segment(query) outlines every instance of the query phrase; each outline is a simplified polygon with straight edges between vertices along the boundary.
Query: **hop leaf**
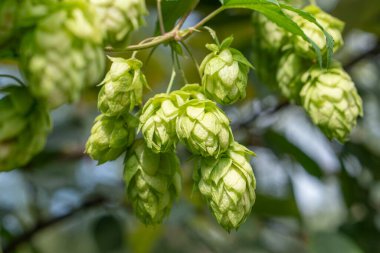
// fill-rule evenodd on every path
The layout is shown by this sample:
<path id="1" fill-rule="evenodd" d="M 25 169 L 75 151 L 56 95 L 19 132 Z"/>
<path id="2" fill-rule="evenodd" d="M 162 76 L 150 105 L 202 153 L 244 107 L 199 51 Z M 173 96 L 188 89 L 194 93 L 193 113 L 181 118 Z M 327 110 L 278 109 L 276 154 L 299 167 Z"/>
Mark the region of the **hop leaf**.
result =
<path id="1" fill-rule="evenodd" d="M 158 224 L 162 222 L 165 217 L 169 214 L 174 201 L 181 190 L 181 174 L 178 159 L 174 153 L 170 152 L 157 154 L 145 145 L 144 141 L 140 139 L 136 141 L 128 153 L 125 160 L 124 177 L 128 197 L 131 202 L 137 217 L 145 224 Z"/>
<path id="2" fill-rule="evenodd" d="M 253 66 L 248 61 L 237 49 L 229 48 L 227 43 L 223 42 L 221 48 L 212 44 L 207 47 L 213 51 L 203 61 L 200 67 L 200 70 L 203 76 L 202 79 L 202 84 L 204 88 L 204 91 L 207 97 L 221 104 L 231 104 L 245 97 L 249 68 Z M 226 40 L 231 40 L 231 38 L 227 38 Z M 223 44 L 227 44 L 227 46 L 223 45 Z"/>
<path id="3" fill-rule="evenodd" d="M 317 67 L 313 67 L 302 76 L 303 87 L 300 94 L 303 106 L 310 116 L 314 124 L 318 125 L 327 137 L 331 139 L 335 138 L 341 142 L 345 141 L 352 129 L 356 124 L 357 117 L 363 115 L 361 98 L 358 94 L 354 84 L 348 74 L 339 66 L 335 66 L 328 69 L 321 69 Z"/>
<path id="4" fill-rule="evenodd" d="M 24 165 L 30 161 L 32 157 L 42 150 L 45 144 L 47 136 L 51 128 L 50 116 L 46 107 L 36 101 L 25 87 L 14 86 L 10 86 L 1 90 L 0 91 L 6 95 L 0 99 L 0 171 L 11 170 Z"/>
<path id="5" fill-rule="evenodd" d="M 219 159 L 209 158 L 200 158 L 200 163 L 194 174 L 195 186 L 201 193 L 207 202 L 210 208 L 220 225 L 228 231 L 238 228 L 246 219 L 250 213 L 255 200 L 255 186 L 256 188 L 255 178 L 250 163 L 250 156 L 255 154 L 236 142 L 234 142 L 230 147 L 226 153 L 222 154 Z"/>
<path id="6" fill-rule="evenodd" d="M 133 142 L 135 137 L 135 129 L 138 123 L 136 119 L 132 115 L 128 114 L 123 115 L 118 117 L 107 116 L 101 113 L 95 120 L 95 122 L 91 130 L 91 134 L 86 144 L 86 153 L 88 153 L 92 159 L 97 160 L 101 164 L 105 162 L 117 159 Z"/>
<path id="7" fill-rule="evenodd" d="M 142 104 L 143 89 L 147 84 L 145 76 L 141 72 L 142 63 L 136 59 L 130 59 L 126 60 L 122 58 L 110 58 L 112 64 L 110 69 L 102 83 L 102 87 L 99 94 L 98 105 L 99 110 L 105 114 L 110 115 L 119 115 L 127 111 L 132 111 L 135 106 Z"/>
<path id="8" fill-rule="evenodd" d="M 229 120 L 223 112 L 217 107 L 215 103 L 209 100 L 201 100 L 196 99 L 191 100 L 181 107 L 176 124 L 176 129 L 177 135 L 182 142 L 186 144 L 190 151 L 195 154 L 199 154 L 206 157 L 212 156 L 217 157 L 222 153 L 226 151 L 233 140 L 233 136 L 229 124 Z"/>
<path id="9" fill-rule="evenodd" d="M 30 88 L 33 94 L 38 97 L 47 101 L 51 108 L 57 107 L 67 102 L 71 102 L 78 99 L 81 91 L 87 83 L 89 85 L 96 83 L 103 74 L 105 65 L 105 57 L 101 47 L 101 37 L 97 30 L 97 23 L 94 15 L 89 7 L 85 2 L 79 1 L 66 1 L 58 4 L 55 9 L 48 15 L 38 20 L 36 27 L 23 38 L 20 48 L 22 69 L 29 82 Z"/>
<path id="10" fill-rule="evenodd" d="M 147 11 L 144 0 L 89 0 L 96 8 L 96 12 L 101 21 L 101 27 L 105 35 L 107 43 L 115 47 L 121 47 L 125 45 L 131 32 L 138 29 L 144 22 L 143 16 L 147 14 Z"/>

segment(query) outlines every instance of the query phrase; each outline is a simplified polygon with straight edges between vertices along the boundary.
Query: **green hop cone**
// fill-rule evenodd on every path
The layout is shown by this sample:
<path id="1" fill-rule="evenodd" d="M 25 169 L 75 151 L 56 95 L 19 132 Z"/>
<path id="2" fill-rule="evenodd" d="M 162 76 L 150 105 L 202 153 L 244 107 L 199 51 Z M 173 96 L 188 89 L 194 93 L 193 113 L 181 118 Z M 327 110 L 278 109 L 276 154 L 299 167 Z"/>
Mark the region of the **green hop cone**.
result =
<path id="1" fill-rule="evenodd" d="M 284 97 L 295 103 L 299 103 L 299 94 L 302 87 L 301 77 L 304 72 L 310 67 L 311 63 L 296 54 L 293 49 L 290 45 L 286 45 L 283 50 L 283 53 L 279 61 L 279 67 L 276 74 L 276 79 L 281 92 Z"/>
<path id="2" fill-rule="evenodd" d="M 162 222 L 165 217 L 169 214 L 174 201 L 178 196 L 181 190 L 181 173 L 178 159 L 174 152 L 162 153 L 155 153 L 145 145 L 144 141 L 140 139 L 136 141 L 127 154 L 125 159 L 124 178 L 126 185 L 127 196 L 131 203 L 137 217 L 145 224 L 158 224 Z"/>
<path id="3" fill-rule="evenodd" d="M 202 74 L 202 84 L 204 88 L 204 92 L 207 97 L 221 104 L 231 104 L 246 97 L 246 90 L 249 68 L 252 66 L 246 58 L 238 50 L 228 47 L 232 42 L 232 36 L 223 41 L 220 47 L 214 44 L 208 44 L 205 46 L 213 52 L 207 55 L 200 66 L 200 70 Z"/>
<path id="4" fill-rule="evenodd" d="M 27 88 L 18 86 L 9 86 L 0 90 L 2 96 L 0 100 L 0 171 L 10 170 L 26 164 L 30 161 L 32 157 L 41 151 L 45 145 L 47 136 L 51 128 L 51 123 L 49 113 L 46 107 L 38 102 L 32 97 Z"/>
<path id="5" fill-rule="evenodd" d="M 250 156 L 255 154 L 235 141 L 230 147 L 227 152 L 221 155 L 219 159 L 209 158 L 200 158 L 199 167 L 195 169 L 194 176 L 195 186 L 201 193 L 206 200 L 210 208 L 220 225 L 228 231 L 238 228 L 246 219 L 250 213 L 255 201 L 255 190 L 256 186 L 255 177 L 250 162 Z"/>
<path id="6" fill-rule="evenodd" d="M 105 162 L 117 159 L 134 141 L 136 133 L 136 127 L 138 123 L 137 119 L 133 115 L 127 114 L 117 117 L 112 117 L 102 114 L 97 117 L 91 130 L 91 134 L 86 144 L 86 152 L 92 159 L 97 160 L 99 164 L 105 163 Z"/>
<path id="7" fill-rule="evenodd" d="M 145 76 L 141 71 L 142 64 L 139 60 L 132 58 L 131 59 L 115 58 L 110 58 L 112 64 L 110 69 L 105 78 L 101 84 L 103 85 L 100 91 L 98 99 L 98 107 L 101 112 L 108 115 L 119 115 L 127 111 L 132 111 L 136 105 L 142 105 L 143 88 L 148 86 Z"/>
<path id="8" fill-rule="evenodd" d="M 97 22 L 94 14 L 86 3 L 78 0 L 79 1 L 67 1 L 61 2 L 56 6 L 55 10 L 39 20 L 34 28 L 23 38 L 20 51 L 22 69 L 29 83 L 32 92 L 35 96 L 47 101 L 48 105 L 52 108 L 58 107 L 64 103 L 76 101 L 79 98 L 81 90 L 88 85 L 92 85 L 99 81 L 103 74 L 105 66 L 105 57 L 101 47 L 101 36 L 97 30 Z"/>
<path id="9" fill-rule="evenodd" d="M 335 138 L 341 142 L 344 142 L 351 131 L 356 126 L 357 117 L 363 115 L 362 105 L 362 101 L 356 90 L 355 86 L 350 77 L 340 66 L 334 66 L 328 69 L 321 69 L 316 65 L 302 76 L 303 87 L 300 94 L 303 106 L 310 116 L 312 120 L 324 133 L 327 137 L 331 139 Z"/>
<path id="10" fill-rule="evenodd" d="M 229 125 L 229 120 L 222 110 L 218 108 L 216 104 L 209 100 L 203 100 L 193 99 L 182 106 L 179 111 L 179 115 L 176 122 L 176 130 L 179 140 L 183 142 L 193 154 L 199 154 L 205 157 L 213 156 L 214 157 L 218 157 L 221 153 L 225 152 L 233 141 L 233 137 L 231 129 Z"/>
<path id="11" fill-rule="evenodd" d="M 106 39 L 106 43 L 111 45 L 115 47 L 121 47 L 125 45 L 131 32 L 138 29 L 142 25 L 144 24 L 144 20 L 143 16 L 147 14 L 147 8 L 146 10 L 145 0 L 90 0 L 91 4 L 95 6 L 98 18 L 101 20 L 101 27 L 105 35 Z"/>
<path id="12" fill-rule="evenodd" d="M 344 28 L 344 23 L 338 19 L 324 12 L 316 6 L 312 5 L 307 7 L 303 10 L 313 15 L 322 27 L 331 35 L 334 40 L 334 52 L 341 48 L 343 44 L 342 32 Z M 316 25 L 299 16 L 295 16 L 293 19 L 295 23 L 297 23 L 306 35 L 316 43 L 321 49 L 322 53 L 326 53 L 327 49 L 326 44 L 326 38 L 322 30 Z M 299 36 L 293 36 L 293 45 L 296 51 L 299 55 L 304 56 L 311 58 L 315 58 L 315 52 L 312 47 L 312 45 Z"/>

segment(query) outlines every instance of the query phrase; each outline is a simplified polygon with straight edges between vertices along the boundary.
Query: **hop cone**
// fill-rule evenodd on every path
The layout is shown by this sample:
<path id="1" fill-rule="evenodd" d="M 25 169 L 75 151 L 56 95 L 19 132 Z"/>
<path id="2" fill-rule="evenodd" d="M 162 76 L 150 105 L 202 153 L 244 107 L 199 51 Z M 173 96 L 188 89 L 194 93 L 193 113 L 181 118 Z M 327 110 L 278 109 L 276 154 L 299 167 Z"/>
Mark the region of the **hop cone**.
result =
<path id="1" fill-rule="evenodd" d="M 231 104 L 245 97 L 249 68 L 253 66 L 248 61 L 238 50 L 228 47 L 232 41 L 232 37 L 225 39 L 220 48 L 216 44 L 207 45 L 208 48 L 213 51 L 203 61 L 200 67 L 200 70 L 202 74 L 202 84 L 204 88 L 204 91 L 207 97 L 221 104 Z"/>
<path id="2" fill-rule="evenodd" d="M 143 15 L 147 15 L 147 11 L 144 0 L 89 0 L 96 8 L 97 14 L 101 21 L 103 31 L 105 35 L 107 43 L 113 46 L 117 47 L 124 46 L 131 32 L 139 28 L 144 22 Z"/>
<path id="3" fill-rule="evenodd" d="M 127 114 L 119 117 L 113 117 L 102 114 L 96 118 L 93 126 L 91 130 L 91 134 L 86 144 L 86 153 L 89 154 L 92 159 L 97 160 L 101 164 L 116 159 L 133 143 L 136 133 L 135 129 L 138 123 L 136 119 L 131 115 Z"/>
<path id="4" fill-rule="evenodd" d="M 34 29 L 24 37 L 21 47 L 21 62 L 23 71 L 29 82 L 30 88 L 33 94 L 38 97 L 47 101 L 51 108 L 57 107 L 67 102 L 71 102 L 77 100 L 82 89 L 88 84 L 95 84 L 103 74 L 105 61 L 101 46 L 101 37 L 97 30 L 97 23 L 91 10 L 88 5 L 81 1 L 66 1 L 57 5 L 56 11 L 51 12 L 48 16 L 40 19 Z"/>
<path id="5" fill-rule="evenodd" d="M 201 158 L 199 167 L 194 174 L 195 185 L 199 190 L 206 200 L 218 222 L 222 227 L 228 231 L 238 228 L 246 219 L 250 213 L 255 200 L 255 190 L 256 184 L 254 175 L 250 163 L 250 156 L 255 154 L 236 142 L 234 142 L 230 147 L 226 153 L 222 154 L 219 159 L 209 158 Z"/>
<path id="6" fill-rule="evenodd" d="M 5 42 L 13 35 L 15 28 L 16 24 L 17 12 L 17 6 L 18 8 L 17 2 L 16 4 L 14 0 L 2 0 L 0 3 L 0 45 L 1 45 Z"/>
<path id="7" fill-rule="evenodd" d="M 222 153 L 226 151 L 233 140 L 233 136 L 229 124 L 229 120 L 223 112 L 217 107 L 215 103 L 209 100 L 201 100 L 195 99 L 188 102 L 180 108 L 179 115 L 176 124 L 176 130 L 178 138 L 187 146 L 192 153 L 201 155 L 205 157 L 214 156 L 212 157 L 217 157 Z"/>
<path id="8" fill-rule="evenodd" d="M 337 51 L 343 44 L 342 32 L 344 27 L 344 23 L 338 19 L 326 13 L 321 10 L 316 6 L 308 6 L 303 10 L 313 15 L 323 28 L 333 37 L 334 41 L 334 51 Z M 303 18 L 299 16 L 294 17 L 294 22 L 297 23 L 307 36 L 313 40 L 321 49 L 323 54 L 327 51 L 326 45 L 326 38 L 323 32 L 319 27 Z M 310 58 L 315 58 L 315 53 L 310 43 L 306 42 L 302 37 L 298 36 L 294 36 L 293 42 L 295 49 L 298 54 L 302 56 L 306 56 Z"/>
<path id="9" fill-rule="evenodd" d="M 143 140 L 137 140 L 127 154 L 125 161 L 124 176 L 128 197 L 131 202 L 137 217 L 145 224 L 158 224 L 162 222 L 165 216 L 169 214 L 173 203 L 181 190 L 181 175 L 178 158 L 172 152 L 156 154 L 149 148 L 145 144 Z"/>
<path id="10" fill-rule="evenodd" d="M 131 58 L 127 60 L 120 58 L 110 58 L 112 64 L 110 69 L 102 83 L 102 87 L 99 94 L 98 105 L 99 110 L 105 114 L 110 115 L 118 115 L 123 113 L 126 111 L 132 111 L 135 106 L 142 104 L 143 89 L 147 84 L 145 77 L 141 71 L 142 64 L 139 60 Z"/>
<path id="11" fill-rule="evenodd" d="M 318 125 L 327 137 L 331 139 L 335 138 L 341 142 L 345 141 L 352 129 L 356 124 L 357 117 L 363 115 L 361 98 L 358 94 L 354 84 L 348 74 L 338 65 L 329 69 L 321 69 L 317 67 L 312 68 L 302 76 L 303 87 L 300 94 L 303 106 L 310 116 L 314 124 Z"/>
<path id="12" fill-rule="evenodd" d="M 6 95 L 0 99 L 0 171 L 11 170 L 24 165 L 30 161 L 32 157 L 42 150 L 45 144 L 48 132 L 50 131 L 51 127 L 50 117 L 48 111 L 43 105 L 38 103 L 31 95 L 26 88 L 17 86 L 10 86 L 1 90 Z"/>
<path id="13" fill-rule="evenodd" d="M 293 102 L 299 102 L 299 93 L 302 88 L 302 84 L 300 80 L 302 75 L 307 69 L 311 64 L 303 58 L 297 55 L 294 51 L 291 46 L 287 45 L 283 50 L 283 54 L 279 61 L 279 67 L 277 71 L 276 76 L 277 82 L 283 96 Z"/>

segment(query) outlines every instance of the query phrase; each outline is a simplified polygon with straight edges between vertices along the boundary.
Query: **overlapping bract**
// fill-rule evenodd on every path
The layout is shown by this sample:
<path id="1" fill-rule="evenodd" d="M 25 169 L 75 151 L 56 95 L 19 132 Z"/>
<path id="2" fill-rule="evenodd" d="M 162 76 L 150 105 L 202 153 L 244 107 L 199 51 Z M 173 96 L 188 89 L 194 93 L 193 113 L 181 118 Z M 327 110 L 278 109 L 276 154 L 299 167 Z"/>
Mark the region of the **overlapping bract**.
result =
<path id="1" fill-rule="evenodd" d="M 122 153 L 126 151 L 129 146 L 133 143 L 136 133 L 136 128 L 138 123 L 136 118 L 127 113 L 118 117 L 108 116 L 102 114 L 97 117 L 93 126 L 91 130 L 91 134 L 86 144 L 86 153 L 89 154 L 92 159 L 97 160 L 99 164 L 109 161 L 114 160 L 119 157 Z"/>
<path id="2" fill-rule="evenodd" d="M 346 140 L 348 135 L 356 124 L 357 117 L 363 115 L 362 106 L 362 101 L 356 90 L 355 86 L 350 77 L 340 66 L 334 66 L 327 70 L 314 67 L 307 72 L 302 77 L 303 87 L 300 94 L 303 106 L 310 116 L 314 124 L 318 125 L 327 137 L 331 139 L 335 138 L 342 142 Z"/>
<path id="3" fill-rule="evenodd" d="M 175 200 L 181 190 L 181 173 L 179 167 L 179 161 L 174 152 L 161 153 L 157 154 L 147 147 L 143 140 L 137 140 L 127 154 L 125 159 L 124 178 L 126 184 L 127 194 L 128 198 L 132 204 L 136 215 L 144 224 L 158 224 L 162 222 L 164 218 L 168 215 Z"/>
<path id="4" fill-rule="evenodd" d="M 225 114 L 219 109 L 215 103 L 209 100 L 195 100 L 188 101 L 180 110 L 176 125 L 176 130 L 178 138 L 184 143 L 192 153 L 197 154 L 207 157 L 219 157 L 220 154 L 226 151 L 233 140 L 233 136 L 229 124 L 229 120 Z"/>
<path id="5" fill-rule="evenodd" d="M 220 46 L 213 44 L 208 44 L 207 47 L 214 52 L 206 56 L 201 65 L 200 70 L 202 74 L 202 84 L 204 88 L 204 91 L 207 97 L 221 104 L 231 104 L 245 97 L 249 68 L 253 66 L 248 61 L 238 50 L 228 47 L 232 41 L 231 37 L 225 40 Z"/>
<path id="6" fill-rule="evenodd" d="M 143 89 L 147 84 L 145 76 L 141 71 L 142 63 L 138 60 L 133 58 L 128 60 L 121 58 L 111 58 L 112 64 L 110 69 L 105 78 L 101 84 L 103 85 L 100 91 L 98 99 L 98 107 L 101 112 L 108 115 L 119 115 L 127 111 L 132 111 L 135 106 L 142 104 Z"/>
<path id="7" fill-rule="evenodd" d="M 51 128 L 51 123 L 49 114 L 47 108 L 43 105 L 36 101 L 25 87 L 14 86 L 10 86 L 0 90 L 1 95 L 6 95 L 0 99 L 0 171 L 11 170 L 24 165 L 30 161 L 32 157 L 42 150 L 46 142 L 47 136 Z"/>
<path id="8" fill-rule="evenodd" d="M 131 32 L 137 29 L 144 24 L 143 16 L 147 14 L 147 10 L 145 4 L 145 0 L 88 0 L 95 6 L 97 15 L 100 20 L 101 25 L 105 38 L 106 43 L 111 45 L 115 47 L 120 47 L 125 45 Z"/>
<path id="9" fill-rule="evenodd" d="M 228 231 L 238 228 L 246 219 L 250 213 L 255 200 L 255 193 L 256 183 L 252 168 L 250 164 L 250 157 L 255 154 L 235 141 L 230 147 L 226 153 L 222 154 L 219 159 L 207 158 L 201 158 L 194 174 L 195 186 L 202 194 L 220 225 Z"/>
<path id="10" fill-rule="evenodd" d="M 92 10 L 84 1 L 71 1 L 67 0 L 56 4 L 57 8 L 46 16 L 38 20 L 36 27 L 23 38 L 20 51 L 22 69 L 29 83 L 30 89 L 35 96 L 45 100 L 51 108 L 55 108 L 67 102 L 78 100 L 81 90 L 87 85 L 95 84 L 103 74 L 105 63 L 104 53 L 101 47 L 102 39 L 101 35 L 97 29 L 98 23 Z"/>

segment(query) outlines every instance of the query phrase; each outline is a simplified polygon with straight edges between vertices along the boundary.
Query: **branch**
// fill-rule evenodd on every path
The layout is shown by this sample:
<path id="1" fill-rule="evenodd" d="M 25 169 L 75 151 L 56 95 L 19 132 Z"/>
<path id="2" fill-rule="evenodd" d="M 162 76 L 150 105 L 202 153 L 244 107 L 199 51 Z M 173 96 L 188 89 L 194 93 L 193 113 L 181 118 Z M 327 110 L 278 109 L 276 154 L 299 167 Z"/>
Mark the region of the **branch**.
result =
<path id="1" fill-rule="evenodd" d="M 94 198 L 86 201 L 80 206 L 71 210 L 71 211 L 66 214 L 60 216 L 54 217 L 49 220 L 39 222 L 31 229 L 21 234 L 15 238 L 3 249 L 3 253 L 10 253 L 14 252 L 19 246 L 31 240 L 36 234 L 45 229 L 63 221 L 71 217 L 80 212 L 94 208 L 102 205 L 107 202 L 107 199 L 101 196 Z"/>

